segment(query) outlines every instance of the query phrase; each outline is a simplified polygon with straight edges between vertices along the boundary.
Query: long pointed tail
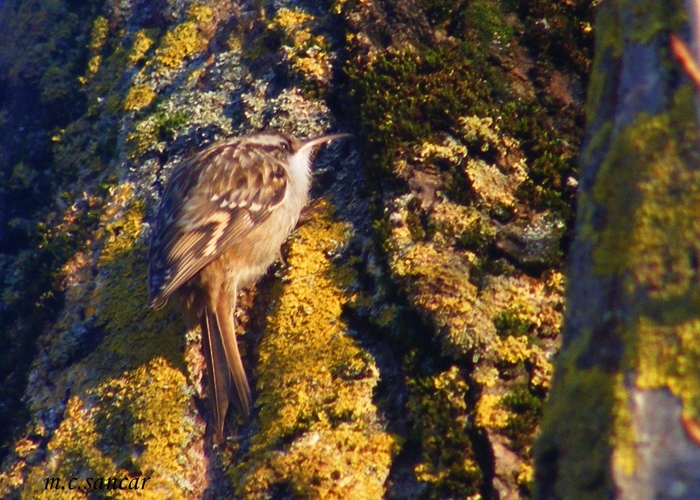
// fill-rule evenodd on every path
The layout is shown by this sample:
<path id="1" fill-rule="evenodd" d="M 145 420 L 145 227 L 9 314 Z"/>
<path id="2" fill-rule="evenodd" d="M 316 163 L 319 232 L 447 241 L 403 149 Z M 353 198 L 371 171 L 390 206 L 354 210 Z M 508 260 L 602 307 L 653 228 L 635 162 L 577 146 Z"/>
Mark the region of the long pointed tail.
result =
<path id="1" fill-rule="evenodd" d="M 222 293 L 216 300 L 216 304 L 207 304 L 204 309 L 200 320 L 203 334 L 203 350 L 207 364 L 209 379 L 209 395 L 214 416 L 214 439 L 217 444 L 222 441 L 226 414 L 229 406 L 231 390 L 235 386 L 238 397 L 237 405 L 246 417 L 250 416 L 252 406 L 250 389 L 239 352 L 235 335 L 233 312 L 235 307 L 231 302 L 230 297 Z"/>

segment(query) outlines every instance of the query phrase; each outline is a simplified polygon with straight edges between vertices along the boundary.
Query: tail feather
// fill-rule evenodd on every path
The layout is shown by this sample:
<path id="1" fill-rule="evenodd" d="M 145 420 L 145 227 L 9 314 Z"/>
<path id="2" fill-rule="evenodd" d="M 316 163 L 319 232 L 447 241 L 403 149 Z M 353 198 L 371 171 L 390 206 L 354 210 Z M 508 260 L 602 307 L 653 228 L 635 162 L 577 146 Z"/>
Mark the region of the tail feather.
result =
<path id="1" fill-rule="evenodd" d="M 237 406 L 247 418 L 250 414 L 252 405 L 250 389 L 238 348 L 235 333 L 233 315 L 233 308 L 230 298 L 227 294 L 220 294 L 215 304 L 208 304 L 204 308 L 201 320 L 203 335 L 203 351 L 205 355 L 209 377 L 209 391 L 214 417 L 214 438 L 217 443 L 222 441 L 224 433 L 224 422 L 229 405 L 232 386 L 235 386 L 238 397 Z"/>
<path id="2" fill-rule="evenodd" d="M 232 378 L 237 391 L 239 408 L 243 412 L 246 417 L 249 417 L 252 409 L 252 398 L 249 383 L 244 368 L 236 340 L 234 318 L 233 313 L 235 309 L 235 293 L 232 293 L 233 300 L 226 294 L 220 294 L 217 306 L 217 318 L 219 321 L 222 342 L 224 349 L 230 375 Z"/>

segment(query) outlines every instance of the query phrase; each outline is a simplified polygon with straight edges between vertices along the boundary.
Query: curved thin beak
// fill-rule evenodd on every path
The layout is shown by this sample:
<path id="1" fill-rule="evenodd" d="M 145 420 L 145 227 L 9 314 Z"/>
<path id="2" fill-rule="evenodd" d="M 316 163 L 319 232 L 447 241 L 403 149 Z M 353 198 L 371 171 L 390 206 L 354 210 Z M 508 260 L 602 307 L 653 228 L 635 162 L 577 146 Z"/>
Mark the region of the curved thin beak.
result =
<path id="1" fill-rule="evenodd" d="M 336 134 L 321 136 L 309 139 L 303 142 L 297 153 L 305 151 L 312 151 L 319 146 L 325 143 L 338 139 L 344 138 L 351 137 L 351 134 L 345 133 L 339 133 L 341 134 Z"/>

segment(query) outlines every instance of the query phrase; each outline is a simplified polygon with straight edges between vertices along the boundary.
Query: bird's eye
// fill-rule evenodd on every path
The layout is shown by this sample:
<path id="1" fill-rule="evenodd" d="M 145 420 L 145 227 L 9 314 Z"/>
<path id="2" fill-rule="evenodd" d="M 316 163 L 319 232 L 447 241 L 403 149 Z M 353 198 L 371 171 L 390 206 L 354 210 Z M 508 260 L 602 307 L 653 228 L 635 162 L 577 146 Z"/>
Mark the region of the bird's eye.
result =
<path id="1" fill-rule="evenodd" d="M 281 145 L 282 149 L 287 152 L 291 151 L 290 150 L 290 145 L 288 141 L 283 141 Z"/>

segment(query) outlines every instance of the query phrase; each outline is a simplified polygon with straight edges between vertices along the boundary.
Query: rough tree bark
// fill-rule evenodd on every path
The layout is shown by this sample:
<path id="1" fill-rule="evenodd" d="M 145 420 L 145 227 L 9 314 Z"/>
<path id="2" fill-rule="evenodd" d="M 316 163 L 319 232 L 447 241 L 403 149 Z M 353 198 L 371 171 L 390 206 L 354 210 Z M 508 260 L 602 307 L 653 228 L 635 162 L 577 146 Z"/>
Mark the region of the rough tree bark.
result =
<path id="1" fill-rule="evenodd" d="M 55 498 L 45 479 L 113 477 L 152 477 L 138 495 L 160 498 L 332 498 L 530 498 L 533 479 L 532 440 L 539 426 L 563 315 L 563 260 L 573 219 L 577 152 L 583 125 L 583 91 L 590 62 L 592 0 L 197 0 L 2 0 L 0 7 L 0 348 L 0 497 Z M 329 146 L 317 157 L 312 206 L 284 248 L 285 260 L 239 300 L 237 315 L 244 360 L 254 386 L 255 412 L 250 422 L 230 420 L 226 444 L 214 448 L 205 430 L 209 408 L 201 388 L 202 367 L 197 330 L 188 332 L 176 311 L 147 309 L 145 258 L 150 228 L 165 180 L 182 157 L 221 137 L 261 130 L 268 126 L 303 137 L 338 129 L 353 132 L 355 140 Z M 70 490 L 75 497 L 105 494 Z"/>
<path id="2" fill-rule="evenodd" d="M 537 498 L 684 498 L 700 498 L 700 278 L 700 148 L 696 110 L 699 93 L 669 49 L 670 36 L 675 33 L 690 44 L 691 35 L 683 2 L 603 1 L 596 18 L 596 49 L 587 98 L 587 133 L 581 153 L 581 171 L 575 240 L 572 244 L 563 348 L 556 363 L 554 382 L 536 452 Z"/>

